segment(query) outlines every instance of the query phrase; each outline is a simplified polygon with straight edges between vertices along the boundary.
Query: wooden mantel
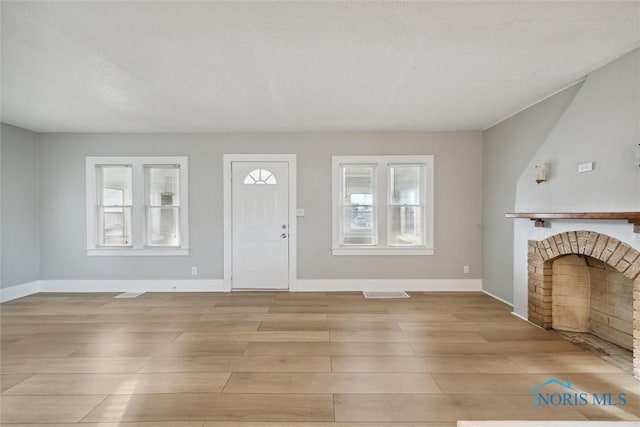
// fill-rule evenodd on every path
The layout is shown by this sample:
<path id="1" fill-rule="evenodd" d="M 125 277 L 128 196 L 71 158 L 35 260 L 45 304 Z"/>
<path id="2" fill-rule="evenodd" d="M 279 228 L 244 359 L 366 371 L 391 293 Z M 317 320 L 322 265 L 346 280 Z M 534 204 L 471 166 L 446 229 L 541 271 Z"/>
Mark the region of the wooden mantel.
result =
<path id="1" fill-rule="evenodd" d="M 544 227 L 544 221 L 550 219 L 575 219 L 598 220 L 625 220 L 632 224 L 634 233 L 640 233 L 640 212 L 581 212 L 577 213 L 506 213 L 505 218 L 526 218 L 535 221 L 535 227 Z"/>

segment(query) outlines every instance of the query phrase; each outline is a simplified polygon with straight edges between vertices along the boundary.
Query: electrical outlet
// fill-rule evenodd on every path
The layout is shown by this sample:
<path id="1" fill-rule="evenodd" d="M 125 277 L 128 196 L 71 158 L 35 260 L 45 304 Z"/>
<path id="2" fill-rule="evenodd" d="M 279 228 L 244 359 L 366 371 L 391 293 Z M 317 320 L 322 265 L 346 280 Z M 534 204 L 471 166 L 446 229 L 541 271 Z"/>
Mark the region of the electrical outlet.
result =
<path id="1" fill-rule="evenodd" d="M 191 274 L 195 276 L 198 274 L 197 268 L 196 266 L 192 266 L 191 269 Z"/>
<path id="2" fill-rule="evenodd" d="M 464 274 L 469 274 L 469 266 L 464 266 L 463 269 Z"/>

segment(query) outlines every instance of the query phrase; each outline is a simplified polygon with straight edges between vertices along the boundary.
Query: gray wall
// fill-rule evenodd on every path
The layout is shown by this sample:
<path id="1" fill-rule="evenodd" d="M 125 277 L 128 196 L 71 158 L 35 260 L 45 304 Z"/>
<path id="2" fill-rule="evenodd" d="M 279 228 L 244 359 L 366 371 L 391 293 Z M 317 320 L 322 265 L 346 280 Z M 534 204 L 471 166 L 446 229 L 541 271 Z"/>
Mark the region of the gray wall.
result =
<path id="1" fill-rule="evenodd" d="M 483 289 L 509 302 L 513 302 L 513 261 L 512 257 L 514 240 L 514 220 L 504 218 L 504 214 L 515 210 L 516 186 L 518 179 L 555 124 L 571 102 L 582 84 L 577 84 L 533 106 L 486 130 L 483 134 L 483 162 L 484 166 L 483 181 L 483 240 L 482 244 L 483 260 Z"/>
<path id="2" fill-rule="evenodd" d="M 298 219 L 298 277 L 302 279 L 477 279 L 481 278 L 481 248 L 482 134 L 477 132 L 417 133 L 248 134 L 221 135 L 203 134 L 40 134 L 40 175 L 41 279 L 191 279 L 190 266 L 198 266 L 198 279 L 223 279 L 223 256 L 222 155 L 226 153 L 292 153 L 298 155 L 298 207 L 305 208 L 305 217 Z M 87 257 L 85 251 L 85 197 L 84 162 L 87 155 L 188 155 L 190 162 L 190 256 L 184 257 Z M 331 154 L 336 155 L 363 154 L 435 154 L 435 241 L 436 255 L 395 257 L 377 256 L 331 256 Z M 470 274 L 463 274 L 463 265 L 470 265 Z"/>
<path id="3" fill-rule="evenodd" d="M 1 147 L 1 179 L 1 278 L 0 287 L 2 288 L 38 280 L 40 275 L 38 219 L 38 151 L 37 134 L 10 125 L 2 124 L 0 131 Z"/>
<path id="4" fill-rule="evenodd" d="M 523 211 L 538 209 L 553 209 L 566 212 L 599 211 L 637 211 L 640 207 L 640 171 L 635 160 L 636 146 L 640 141 L 639 121 L 640 117 L 640 50 L 635 51 L 590 74 L 569 106 L 540 148 L 531 159 L 526 171 L 520 176 L 517 186 L 516 209 Z M 548 162 L 551 167 L 551 176 L 544 185 L 539 185 L 532 179 L 535 165 Z M 585 162 L 595 162 L 594 171 L 587 173 L 577 173 L 578 164 Z"/>
<path id="5" fill-rule="evenodd" d="M 519 178 L 516 189 L 515 210 L 523 212 L 531 211 L 546 212 L 609 212 L 640 211 L 640 170 L 636 161 L 636 146 L 640 141 L 640 50 L 636 50 L 602 68 L 590 73 L 571 103 L 535 154 Z M 632 228 L 626 221 L 597 221 L 557 220 L 548 222 L 546 228 L 534 228 L 526 221 L 517 221 L 514 226 L 514 267 L 513 271 L 514 291 L 514 311 L 526 317 L 527 305 L 527 241 L 543 239 L 558 233 L 573 230 L 585 230 L 594 231 L 611 236 L 640 250 L 640 234 L 633 233 Z M 552 166 L 548 181 L 538 185 L 533 179 L 535 165 L 547 162 Z M 577 173 L 578 164 L 594 161 L 594 170 L 587 173 Z"/>

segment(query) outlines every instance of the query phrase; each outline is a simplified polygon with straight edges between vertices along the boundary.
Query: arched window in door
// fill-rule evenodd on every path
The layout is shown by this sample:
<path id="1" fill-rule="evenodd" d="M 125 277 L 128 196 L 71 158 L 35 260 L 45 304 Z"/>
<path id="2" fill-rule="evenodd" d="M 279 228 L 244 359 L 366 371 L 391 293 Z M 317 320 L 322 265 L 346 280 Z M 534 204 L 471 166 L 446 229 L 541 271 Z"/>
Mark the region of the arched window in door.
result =
<path id="1" fill-rule="evenodd" d="M 274 175 L 269 171 L 265 169 L 255 169 L 246 176 L 244 180 L 244 184 L 252 185 L 256 184 L 265 185 L 273 185 L 278 183 Z"/>

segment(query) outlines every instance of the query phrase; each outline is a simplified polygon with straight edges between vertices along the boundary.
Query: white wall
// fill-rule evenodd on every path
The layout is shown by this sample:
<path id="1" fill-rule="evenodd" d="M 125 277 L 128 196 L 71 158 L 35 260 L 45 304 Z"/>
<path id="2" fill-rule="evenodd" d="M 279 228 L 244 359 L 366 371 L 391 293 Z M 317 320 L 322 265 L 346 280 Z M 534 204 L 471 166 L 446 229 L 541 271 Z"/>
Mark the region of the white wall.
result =
<path id="1" fill-rule="evenodd" d="M 483 257 L 483 289 L 509 302 L 513 302 L 513 258 L 505 255 L 513 252 L 514 238 L 514 221 L 503 217 L 505 213 L 515 211 L 516 185 L 519 178 L 536 152 L 566 109 L 581 86 L 577 84 L 541 102 L 487 130 L 483 134 L 483 243 L 482 247 Z"/>
<path id="2" fill-rule="evenodd" d="M 229 153 L 292 153 L 298 156 L 298 207 L 305 208 L 306 216 L 298 219 L 298 278 L 305 279 L 481 279 L 481 237 L 482 141 L 480 132 L 414 133 L 384 133 L 248 134 L 218 135 L 206 134 L 40 134 L 40 190 L 41 278 L 45 280 L 136 279 L 192 279 L 191 266 L 198 266 L 198 279 L 223 279 L 223 256 L 222 155 Z M 85 251 L 85 229 L 84 158 L 89 155 L 188 155 L 190 162 L 190 255 L 186 257 L 87 257 Z M 377 256 L 355 257 L 331 255 L 331 154 L 435 154 L 435 256 Z M 470 274 L 463 274 L 463 265 L 470 265 Z"/>
<path id="3" fill-rule="evenodd" d="M 515 212 L 525 212 L 640 211 L 640 170 L 635 161 L 635 148 L 640 140 L 640 65 L 640 51 L 636 50 L 603 68 L 590 74 L 567 109 L 519 178 L 516 189 Z M 527 316 L 527 239 L 540 240 L 563 231 L 572 230 L 591 230 L 610 235 L 640 250 L 640 234 L 632 233 L 632 226 L 624 222 L 584 221 L 551 221 L 548 228 L 536 229 L 528 220 L 516 220 L 514 238 L 514 311 L 521 316 Z M 551 173 L 548 182 L 536 184 L 534 180 L 534 166 L 546 162 L 551 164 Z M 578 163 L 595 162 L 594 171 L 581 174 L 577 172 Z"/>
<path id="4" fill-rule="evenodd" d="M 37 134 L 23 129 L 8 125 L 2 124 L 0 129 L 1 149 L 1 165 L 0 169 L 1 195 L 1 273 L 0 288 L 7 287 L 38 280 L 40 274 L 39 269 L 38 194 L 38 155 Z"/>

